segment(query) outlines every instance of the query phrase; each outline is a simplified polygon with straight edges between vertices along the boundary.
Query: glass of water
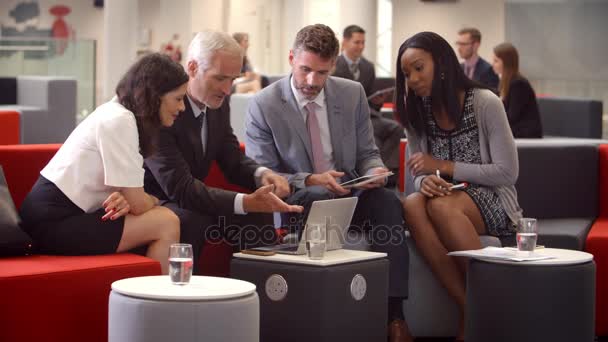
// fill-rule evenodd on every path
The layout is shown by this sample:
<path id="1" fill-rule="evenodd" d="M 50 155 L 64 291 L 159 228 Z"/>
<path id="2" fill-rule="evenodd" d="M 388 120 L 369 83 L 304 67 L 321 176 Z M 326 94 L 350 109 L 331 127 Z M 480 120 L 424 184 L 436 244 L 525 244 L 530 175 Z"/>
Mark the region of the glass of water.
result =
<path id="1" fill-rule="evenodd" d="M 170 245 L 169 258 L 169 273 L 171 281 L 175 285 L 185 285 L 189 283 L 192 274 L 193 266 L 193 252 L 191 244 L 183 244 L 179 243 Z"/>
<path id="2" fill-rule="evenodd" d="M 538 234 L 538 229 L 537 220 L 533 218 L 521 218 L 518 223 L 516 238 L 517 242 L 517 246 L 519 251 L 526 251 L 530 252 L 535 250 Z"/>
<path id="3" fill-rule="evenodd" d="M 318 260 L 323 259 L 326 248 L 326 233 L 325 226 L 321 224 L 309 224 L 306 229 L 307 234 L 306 241 L 306 245 L 308 257 L 313 260 Z"/>

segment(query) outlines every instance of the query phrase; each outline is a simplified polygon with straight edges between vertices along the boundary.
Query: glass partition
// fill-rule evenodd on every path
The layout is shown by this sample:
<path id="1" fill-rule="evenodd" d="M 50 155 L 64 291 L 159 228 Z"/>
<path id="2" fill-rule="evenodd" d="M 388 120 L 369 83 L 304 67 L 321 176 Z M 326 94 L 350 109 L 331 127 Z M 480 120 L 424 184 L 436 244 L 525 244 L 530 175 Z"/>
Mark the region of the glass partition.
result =
<path id="1" fill-rule="evenodd" d="M 22 75 L 34 76 L 62 76 L 75 78 L 77 82 L 77 123 L 95 109 L 95 86 L 96 44 L 95 40 L 75 39 L 13 38 L 0 37 L 0 77 L 14 77 Z"/>

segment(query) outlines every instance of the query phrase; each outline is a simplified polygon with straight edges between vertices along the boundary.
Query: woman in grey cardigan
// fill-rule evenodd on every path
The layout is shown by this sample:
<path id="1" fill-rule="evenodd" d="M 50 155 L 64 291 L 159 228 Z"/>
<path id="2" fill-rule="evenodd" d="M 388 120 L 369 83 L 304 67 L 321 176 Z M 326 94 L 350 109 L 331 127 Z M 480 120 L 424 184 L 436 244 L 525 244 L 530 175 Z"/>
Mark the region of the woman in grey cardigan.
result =
<path id="1" fill-rule="evenodd" d="M 396 98 L 396 107 L 401 121 L 407 130 L 409 156 L 407 167 L 414 177 L 415 192 L 404 200 L 405 218 L 419 251 L 427 261 L 434 273 L 465 314 L 465 281 L 466 265 L 465 260 L 452 258 L 445 254 L 450 251 L 482 248 L 479 235 L 488 234 L 496 236 L 511 235 L 514 231 L 514 226 L 521 214 L 514 185 L 518 176 L 518 159 L 514 141 L 503 106 L 499 98 L 483 86 L 467 78 L 461 68 L 451 46 L 439 35 L 429 32 L 421 32 L 406 40 L 400 47 L 397 61 Z M 451 186 L 463 182 L 469 183 L 464 189 L 450 190 Z M 464 333 L 464 328 L 462 323 L 457 340 L 462 340 Z"/>

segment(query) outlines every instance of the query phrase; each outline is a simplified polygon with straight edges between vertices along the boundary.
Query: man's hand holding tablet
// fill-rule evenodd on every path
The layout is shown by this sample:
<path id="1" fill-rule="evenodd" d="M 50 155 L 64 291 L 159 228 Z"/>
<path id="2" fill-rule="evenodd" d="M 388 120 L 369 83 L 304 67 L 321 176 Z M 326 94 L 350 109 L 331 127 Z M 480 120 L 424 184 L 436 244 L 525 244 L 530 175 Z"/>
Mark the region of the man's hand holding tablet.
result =
<path id="1" fill-rule="evenodd" d="M 393 175 L 394 173 L 390 171 L 383 171 L 385 172 L 371 174 L 355 178 L 340 184 L 343 188 L 347 189 L 352 188 L 364 188 L 364 186 L 378 181 L 383 180 L 387 177 Z"/>

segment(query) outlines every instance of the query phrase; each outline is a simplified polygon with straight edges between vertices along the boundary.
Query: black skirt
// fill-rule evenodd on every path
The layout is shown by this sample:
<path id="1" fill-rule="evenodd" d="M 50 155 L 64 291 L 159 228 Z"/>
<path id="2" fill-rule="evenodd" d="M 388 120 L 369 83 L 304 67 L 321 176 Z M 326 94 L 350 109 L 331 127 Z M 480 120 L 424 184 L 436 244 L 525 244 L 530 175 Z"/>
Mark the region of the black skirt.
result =
<path id="1" fill-rule="evenodd" d="M 41 175 L 30 192 L 26 197 L 20 209 L 23 229 L 28 232 L 34 241 L 34 249 L 39 253 L 62 255 L 84 255 L 107 254 L 115 253 L 121 240 L 125 220 L 124 216 L 117 219 L 102 221 L 102 216 L 106 214 L 103 208 L 91 213 L 86 213 L 76 205 L 53 183 Z"/>

